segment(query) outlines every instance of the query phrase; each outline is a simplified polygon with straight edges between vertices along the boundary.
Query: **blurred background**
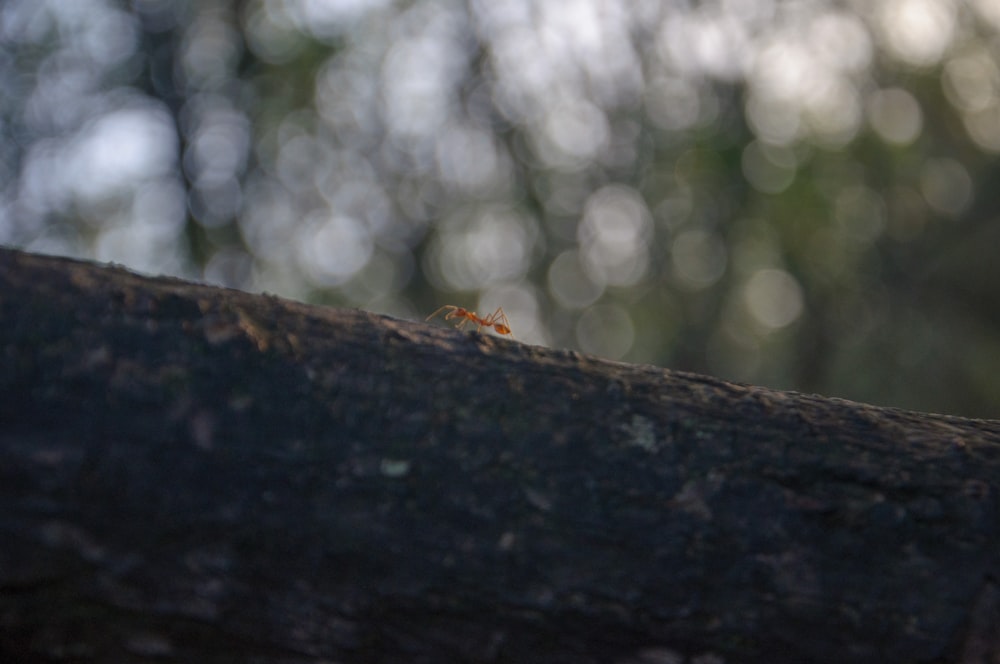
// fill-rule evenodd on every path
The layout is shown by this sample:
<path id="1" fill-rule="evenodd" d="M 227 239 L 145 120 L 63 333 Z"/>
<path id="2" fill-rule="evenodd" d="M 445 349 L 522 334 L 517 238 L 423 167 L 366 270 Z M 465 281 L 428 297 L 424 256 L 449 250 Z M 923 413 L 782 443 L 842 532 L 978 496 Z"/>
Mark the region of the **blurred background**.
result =
<path id="1" fill-rule="evenodd" d="M 339 307 L 357 307 L 419 321 L 443 303 L 471 308 L 484 315 L 503 305 L 518 340 L 744 381 L 901 407 L 981 417 L 1000 417 L 1000 2 L 990 0 L 4 0 L 0 5 L 0 243 L 32 251 L 118 262 L 143 273 L 168 274 Z"/>

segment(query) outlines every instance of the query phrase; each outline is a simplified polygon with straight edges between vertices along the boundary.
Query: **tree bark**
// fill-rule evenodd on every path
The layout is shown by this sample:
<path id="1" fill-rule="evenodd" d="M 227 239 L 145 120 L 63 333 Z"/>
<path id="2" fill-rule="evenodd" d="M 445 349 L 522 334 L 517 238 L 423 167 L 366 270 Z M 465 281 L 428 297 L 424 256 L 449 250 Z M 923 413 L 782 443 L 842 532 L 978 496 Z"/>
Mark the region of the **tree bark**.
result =
<path id="1" fill-rule="evenodd" d="M 0 661 L 396 662 L 636 663 L 725 662 L 1000 662 L 1000 423 L 916 413 L 742 385 L 648 366 L 631 365 L 352 310 L 330 309 L 170 279 L 140 277 L 116 268 L 0 250 Z"/>

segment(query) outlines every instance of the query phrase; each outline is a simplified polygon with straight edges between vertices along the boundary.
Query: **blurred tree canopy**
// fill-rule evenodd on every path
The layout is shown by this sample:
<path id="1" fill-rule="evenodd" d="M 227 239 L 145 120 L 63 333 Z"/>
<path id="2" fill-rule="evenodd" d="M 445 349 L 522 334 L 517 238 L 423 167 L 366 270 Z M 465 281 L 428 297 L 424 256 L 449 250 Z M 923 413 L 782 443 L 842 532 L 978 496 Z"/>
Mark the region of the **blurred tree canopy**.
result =
<path id="1" fill-rule="evenodd" d="M 0 12 L 0 244 L 122 263 L 132 268 L 418 319 L 446 302 L 488 312 L 502 304 L 519 340 L 763 384 L 910 408 L 986 417 L 1000 414 L 1000 185 L 1000 65 L 1000 4 L 992 0 L 405 0 L 5 0 Z"/>

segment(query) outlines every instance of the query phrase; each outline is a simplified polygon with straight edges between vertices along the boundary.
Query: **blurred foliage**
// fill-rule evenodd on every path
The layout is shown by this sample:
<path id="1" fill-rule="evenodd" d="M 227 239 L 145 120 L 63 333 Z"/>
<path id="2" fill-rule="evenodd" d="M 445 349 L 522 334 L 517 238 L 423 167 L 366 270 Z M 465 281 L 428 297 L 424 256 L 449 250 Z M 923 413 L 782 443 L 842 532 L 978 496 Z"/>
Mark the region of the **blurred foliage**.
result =
<path id="1" fill-rule="evenodd" d="M 917 409 L 997 417 L 1000 407 L 1000 287 L 995 255 L 1000 242 L 998 172 L 1000 142 L 1000 5 L 993 0 L 635 0 L 132 0 L 5 0 L 0 12 L 0 242 L 34 251 L 73 255 L 339 306 L 355 306 L 417 320 L 446 302 L 488 312 L 502 304 L 520 340 L 752 382 Z"/>

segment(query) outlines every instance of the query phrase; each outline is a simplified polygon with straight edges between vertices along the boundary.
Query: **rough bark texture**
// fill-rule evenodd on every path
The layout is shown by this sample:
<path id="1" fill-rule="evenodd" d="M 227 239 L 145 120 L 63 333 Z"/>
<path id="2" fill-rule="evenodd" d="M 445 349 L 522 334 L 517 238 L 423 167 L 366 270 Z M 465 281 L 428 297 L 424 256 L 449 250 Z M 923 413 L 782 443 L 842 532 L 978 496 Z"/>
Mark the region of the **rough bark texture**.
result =
<path id="1" fill-rule="evenodd" d="M 357 311 L 329 309 L 166 279 L 148 279 L 114 268 L 0 250 L 0 661 L 27 661 L 716 663 L 721 662 L 1000 662 L 1000 423 L 913 413 L 747 386 L 645 366 L 635 366 Z"/>

